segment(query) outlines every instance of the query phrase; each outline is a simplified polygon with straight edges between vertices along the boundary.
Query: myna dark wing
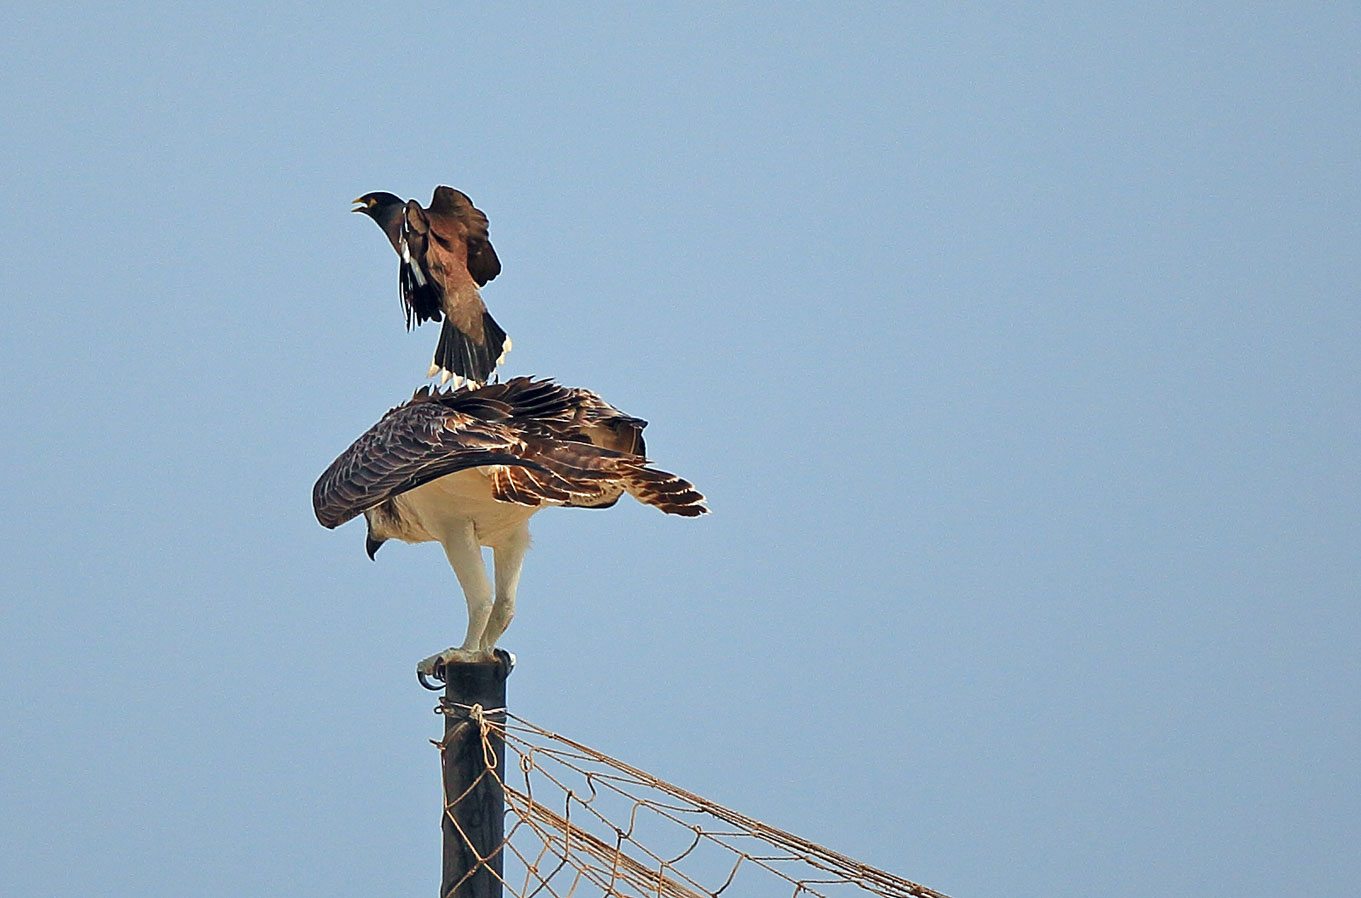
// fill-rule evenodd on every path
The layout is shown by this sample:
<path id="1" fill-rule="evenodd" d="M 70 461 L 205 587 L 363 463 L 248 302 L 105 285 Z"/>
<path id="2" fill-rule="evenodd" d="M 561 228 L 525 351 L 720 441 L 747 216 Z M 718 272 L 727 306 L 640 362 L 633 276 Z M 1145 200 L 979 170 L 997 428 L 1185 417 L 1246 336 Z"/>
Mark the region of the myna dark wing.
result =
<path id="1" fill-rule="evenodd" d="M 479 384 L 486 383 L 511 346 L 506 333 L 489 314 L 478 290 L 478 285 L 467 267 L 467 243 L 460 237 L 465 227 L 461 221 L 427 210 L 425 222 L 429 227 L 423 262 L 431 282 L 439 287 L 441 307 L 445 320 L 434 354 L 432 373 L 441 370 Z"/>
<path id="2" fill-rule="evenodd" d="M 480 288 L 493 279 L 501 272 L 501 264 L 489 239 L 489 223 L 485 214 L 474 206 L 469 198 L 459 190 L 445 186 L 436 187 L 427 211 L 433 228 L 440 238 L 448 242 L 461 241 L 466 247 L 466 269 Z"/>
<path id="3" fill-rule="evenodd" d="M 402 300 L 408 329 L 427 320 L 440 321 L 442 317 L 443 286 L 431 274 L 428 256 L 430 241 L 430 227 L 424 211 L 415 200 L 408 200 L 400 220 L 400 232 L 397 248 L 400 257 L 399 280 Z"/>
<path id="4" fill-rule="evenodd" d="M 538 466 L 535 461 L 526 458 L 527 446 L 510 427 L 428 401 L 416 400 L 392 410 L 341 454 L 320 477 L 313 489 L 314 512 L 322 525 L 332 529 L 387 499 L 445 475 L 481 465 Z"/>

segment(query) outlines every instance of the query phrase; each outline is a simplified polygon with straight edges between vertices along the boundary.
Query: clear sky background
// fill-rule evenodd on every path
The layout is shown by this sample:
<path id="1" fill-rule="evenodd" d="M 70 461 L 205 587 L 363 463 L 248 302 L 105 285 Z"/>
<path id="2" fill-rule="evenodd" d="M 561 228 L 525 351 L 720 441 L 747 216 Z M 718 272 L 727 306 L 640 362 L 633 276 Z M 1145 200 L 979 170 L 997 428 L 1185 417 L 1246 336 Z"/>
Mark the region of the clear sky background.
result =
<path id="1" fill-rule="evenodd" d="M 437 332 L 404 332 L 392 248 L 347 201 L 374 189 L 427 200 L 436 183 L 458 186 L 488 213 L 504 271 L 484 296 L 516 344 L 503 370 L 588 386 L 650 424 L 650 454 L 706 492 L 715 514 L 696 522 L 623 502 L 611 512 L 549 511 L 534 518 L 517 619 L 503 642 L 521 661 L 510 682 L 512 710 L 746 813 L 955 896 L 1290 893 L 1354 897 L 1361 874 L 1361 303 L 1361 8 L 1353 4 L 811 4 L 523 5 L 409 4 L 6 4 L 0 19 L 4 301 L 0 305 L 5 520 L 0 545 L 0 894 L 164 896 L 421 895 L 438 890 L 439 792 L 432 697 L 414 682 L 414 662 L 462 637 L 463 599 L 438 547 L 391 545 L 369 562 L 359 522 L 329 533 L 312 519 L 310 485 L 339 451 L 421 382 Z"/>

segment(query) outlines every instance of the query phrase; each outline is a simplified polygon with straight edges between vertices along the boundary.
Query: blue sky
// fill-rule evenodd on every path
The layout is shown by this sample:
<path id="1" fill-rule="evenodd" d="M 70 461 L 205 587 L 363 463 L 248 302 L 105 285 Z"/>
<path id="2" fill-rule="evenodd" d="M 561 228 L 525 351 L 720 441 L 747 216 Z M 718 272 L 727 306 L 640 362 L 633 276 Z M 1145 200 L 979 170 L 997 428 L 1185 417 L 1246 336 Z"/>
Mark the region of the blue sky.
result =
<path id="1" fill-rule="evenodd" d="M 464 189 L 487 214 L 504 271 L 484 297 L 515 343 L 504 370 L 590 387 L 650 424 L 651 455 L 707 492 L 715 514 L 692 522 L 636 506 L 538 515 L 508 647 L 520 656 L 509 690 L 517 713 L 758 818 L 953 895 L 1242 894 L 1267 886 L 1323 896 L 1354 895 L 1361 835 L 1361 609 L 1361 364 L 1361 121 L 1356 53 L 1361 14 L 1350 4 L 929 6 L 712 4 L 559 6 L 401 5 L 11 5 L 0 12 L 5 302 L 0 308 L 5 439 L 0 580 L 0 892 L 158 896 L 419 893 L 438 883 L 437 721 L 411 673 L 416 660 L 459 640 L 465 612 L 454 578 L 436 546 L 391 546 L 370 563 L 359 523 L 328 533 L 311 518 L 310 484 L 339 451 L 421 382 L 436 332 L 403 332 L 392 249 L 346 201 L 372 189 L 425 199 L 438 182 Z"/>

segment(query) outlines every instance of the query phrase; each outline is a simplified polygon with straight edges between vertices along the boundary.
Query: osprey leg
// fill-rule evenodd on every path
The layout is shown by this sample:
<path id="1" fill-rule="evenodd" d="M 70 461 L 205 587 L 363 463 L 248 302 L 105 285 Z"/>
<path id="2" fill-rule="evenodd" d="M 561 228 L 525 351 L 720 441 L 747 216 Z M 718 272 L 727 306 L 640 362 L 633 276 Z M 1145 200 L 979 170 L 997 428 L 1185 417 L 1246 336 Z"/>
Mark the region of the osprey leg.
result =
<path id="1" fill-rule="evenodd" d="M 471 521 L 465 521 L 459 526 L 448 529 L 442 541 L 446 555 L 462 587 L 466 601 L 468 614 L 468 624 L 465 639 L 458 651 L 475 655 L 480 654 L 482 640 L 492 608 L 492 588 L 487 576 L 481 550 Z"/>
<path id="2" fill-rule="evenodd" d="M 491 653 L 500 637 L 505 631 L 514 615 L 516 594 L 525 554 L 529 545 L 530 539 L 527 521 L 517 528 L 494 548 L 495 600 L 481 640 L 482 652 Z"/>

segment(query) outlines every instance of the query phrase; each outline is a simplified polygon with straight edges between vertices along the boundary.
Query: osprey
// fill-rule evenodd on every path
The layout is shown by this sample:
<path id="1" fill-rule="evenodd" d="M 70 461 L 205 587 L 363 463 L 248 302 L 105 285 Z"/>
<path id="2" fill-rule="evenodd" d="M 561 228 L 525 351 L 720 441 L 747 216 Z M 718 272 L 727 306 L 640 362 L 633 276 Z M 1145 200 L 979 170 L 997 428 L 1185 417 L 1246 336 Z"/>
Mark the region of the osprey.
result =
<path id="1" fill-rule="evenodd" d="M 370 216 L 386 234 L 400 258 L 399 283 L 408 331 L 414 324 L 444 320 L 428 377 L 440 374 L 442 384 L 453 378 L 456 387 L 466 381 L 476 387 L 486 382 L 511 348 L 511 341 L 488 312 L 477 290 L 500 274 L 501 264 L 489 240 L 487 217 L 462 192 L 446 186 L 436 187 L 429 207 L 424 209 L 414 200 L 403 201 L 389 192 L 368 193 L 354 200 L 354 210 Z"/>
<path id="2" fill-rule="evenodd" d="M 687 480 L 649 466 L 642 435 L 646 421 L 626 415 L 589 390 L 567 388 L 548 380 L 521 377 L 475 389 L 417 390 L 410 401 L 389 411 L 323 472 L 313 489 L 314 511 L 321 525 L 332 529 L 363 513 L 367 526 L 366 549 L 371 559 L 386 539 L 440 542 L 463 590 L 469 612 L 464 643 L 419 662 L 418 675 L 436 675 L 446 663 L 488 660 L 512 617 L 523 558 L 529 543 L 528 520 L 546 506 L 611 507 L 624 492 L 667 513 L 690 517 L 705 514 L 704 498 Z M 481 552 L 483 545 L 494 550 L 494 587 L 488 580 Z"/>

